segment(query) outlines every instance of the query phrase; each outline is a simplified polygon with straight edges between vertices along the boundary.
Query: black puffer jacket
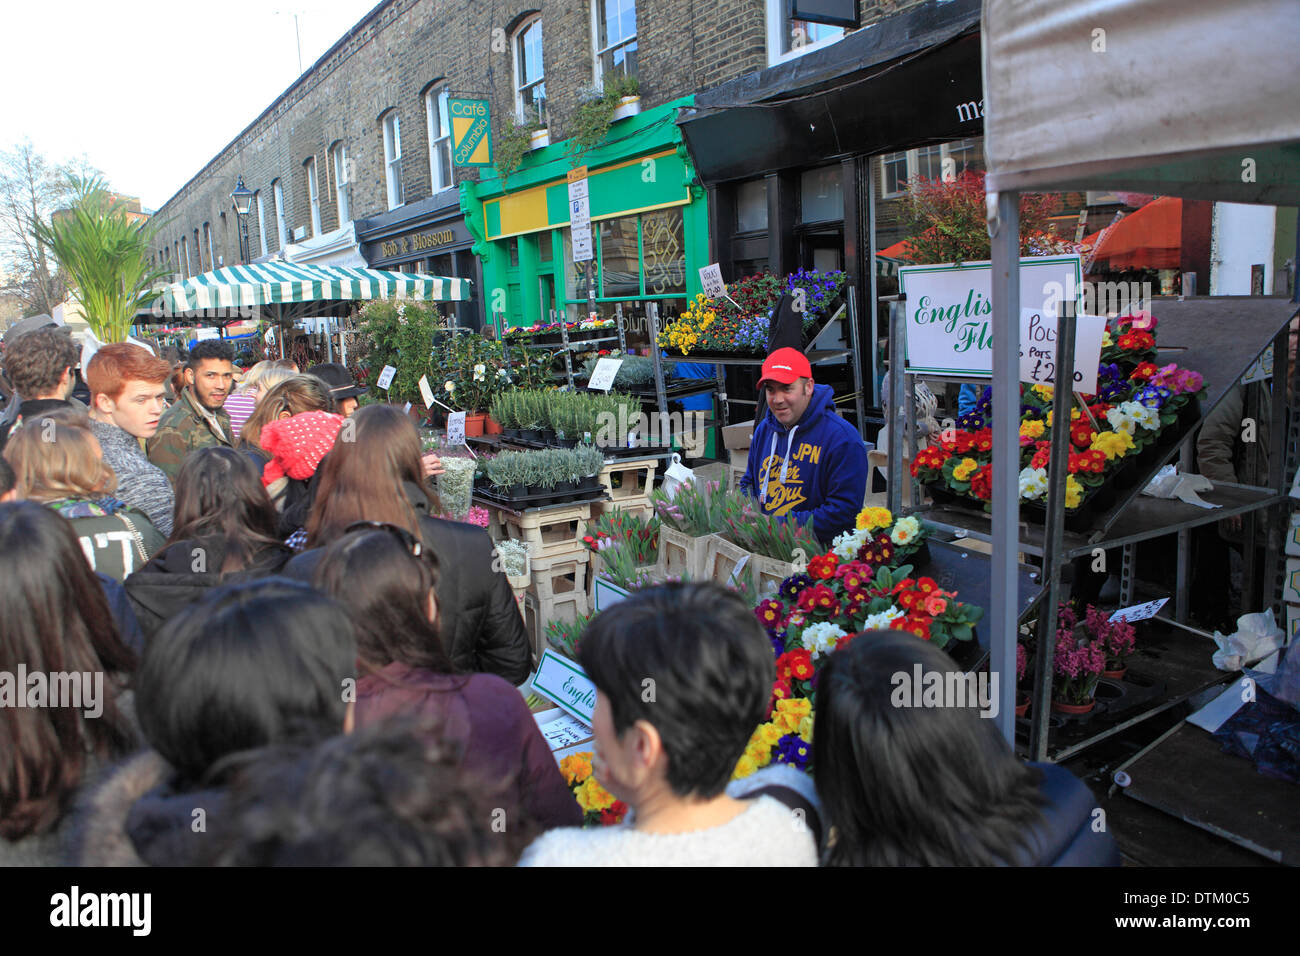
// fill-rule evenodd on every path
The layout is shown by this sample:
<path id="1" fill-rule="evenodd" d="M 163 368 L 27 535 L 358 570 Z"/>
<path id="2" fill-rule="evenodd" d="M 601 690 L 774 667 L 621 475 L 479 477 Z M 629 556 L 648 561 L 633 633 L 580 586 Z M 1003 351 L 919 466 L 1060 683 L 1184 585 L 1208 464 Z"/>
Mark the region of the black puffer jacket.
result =
<path id="1" fill-rule="evenodd" d="M 439 576 L 436 590 L 444 648 L 458 671 L 493 673 L 518 686 L 532 671 L 531 646 L 509 584 L 503 572 L 492 569 L 494 545 L 485 531 L 473 525 L 430 517 L 421 494 L 409 493 L 419 515 L 424 542 L 438 558 Z M 317 548 L 298 554 L 284 569 L 283 575 L 310 583 L 324 549 Z"/>
<path id="2" fill-rule="evenodd" d="M 168 620 L 193 603 L 200 600 L 215 586 L 261 578 L 279 573 L 293 555 L 292 549 L 281 545 L 270 545 L 258 552 L 246 568 L 223 576 L 220 571 L 225 558 L 224 539 L 220 536 L 208 536 L 174 543 L 157 553 L 143 568 L 126 578 L 125 590 L 134 608 L 145 643 L 149 643 Z M 202 555 L 202 564 L 196 563 L 199 551 Z"/>

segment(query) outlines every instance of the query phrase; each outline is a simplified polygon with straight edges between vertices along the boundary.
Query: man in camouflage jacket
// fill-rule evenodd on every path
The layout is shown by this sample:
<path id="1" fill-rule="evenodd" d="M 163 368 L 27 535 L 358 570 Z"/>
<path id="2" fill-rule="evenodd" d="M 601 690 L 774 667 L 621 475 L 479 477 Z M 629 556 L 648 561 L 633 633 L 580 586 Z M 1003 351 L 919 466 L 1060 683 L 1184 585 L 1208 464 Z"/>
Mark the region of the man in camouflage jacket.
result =
<path id="1" fill-rule="evenodd" d="M 203 340 L 191 349 L 185 372 L 186 386 L 177 400 L 161 417 L 155 435 L 146 442 L 146 449 L 149 460 L 161 469 L 174 484 L 185 457 L 196 449 L 218 445 L 233 447 L 233 435 L 230 418 L 223 406 L 233 384 L 233 353 L 229 344 L 221 340 Z"/>

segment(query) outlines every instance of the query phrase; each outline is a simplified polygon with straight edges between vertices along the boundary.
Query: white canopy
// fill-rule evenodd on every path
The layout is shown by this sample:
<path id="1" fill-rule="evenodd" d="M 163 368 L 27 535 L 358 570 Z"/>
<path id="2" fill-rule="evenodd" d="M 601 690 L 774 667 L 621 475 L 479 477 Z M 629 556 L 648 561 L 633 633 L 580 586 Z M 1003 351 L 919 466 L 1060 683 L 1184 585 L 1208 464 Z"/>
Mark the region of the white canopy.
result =
<path id="1" fill-rule="evenodd" d="M 1294 0 L 985 0 L 983 11 L 984 122 L 989 191 L 1022 190 L 1117 189 L 1228 201 L 1294 205 L 1300 202 L 1300 11 Z"/>

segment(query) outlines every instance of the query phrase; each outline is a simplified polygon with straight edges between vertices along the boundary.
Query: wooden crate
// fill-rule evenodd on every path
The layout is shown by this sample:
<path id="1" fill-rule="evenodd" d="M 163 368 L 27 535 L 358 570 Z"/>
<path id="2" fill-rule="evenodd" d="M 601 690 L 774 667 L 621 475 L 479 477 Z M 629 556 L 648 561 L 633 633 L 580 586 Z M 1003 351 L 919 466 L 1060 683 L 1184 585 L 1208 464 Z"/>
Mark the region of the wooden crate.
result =
<path id="1" fill-rule="evenodd" d="M 660 527 L 658 572 L 661 577 L 689 578 L 694 581 L 703 580 L 705 557 L 709 542 L 714 535 L 693 537 L 665 526 Z"/>
<path id="2" fill-rule="evenodd" d="M 524 623 L 532 645 L 534 656 L 539 658 L 546 645 L 546 625 L 552 621 L 574 622 L 578 617 L 590 613 L 586 586 L 588 566 L 587 554 L 567 560 L 557 559 L 532 561 L 532 583 L 524 597 Z"/>
<path id="3" fill-rule="evenodd" d="M 581 592 L 585 601 L 590 554 L 585 551 L 562 557 L 535 559 L 531 561 L 532 580 L 529 590 L 541 600 L 554 601 L 574 592 Z M 581 613 L 587 613 L 584 605 Z"/>
<path id="4" fill-rule="evenodd" d="M 613 462 L 604 466 L 599 474 L 600 482 L 615 503 L 630 499 L 646 499 L 653 488 L 654 479 L 659 463 L 658 459 L 647 461 Z"/>
<path id="5" fill-rule="evenodd" d="M 501 519 L 501 533 L 503 538 L 522 541 L 528 546 L 534 572 L 539 561 L 551 558 L 564 558 L 577 554 L 585 553 L 582 539 L 586 533 L 586 526 L 591 516 L 591 502 L 517 514 L 506 511 L 497 512 Z"/>
<path id="6" fill-rule="evenodd" d="M 756 556 L 721 535 L 712 535 L 707 541 L 702 578 L 725 586 L 733 583 L 733 576 L 747 578 L 752 581 Z"/>
<path id="7" fill-rule="evenodd" d="M 617 502 L 611 501 L 597 501 L 592 504 L 592 518 L 615 512 L 625 512 L 646 521 L 655 513 L 649 497 L 621 499 Z"/>
<path id="8" fill-rule="evenodd" d="M 765 596 L 775 593 L 784 579 L 796 573 L 796 566 L 792 563 L 779 561 L 765 556 L 755 555 L 750 562 L 753 566 L 754 583 L 758 593 Z"/>

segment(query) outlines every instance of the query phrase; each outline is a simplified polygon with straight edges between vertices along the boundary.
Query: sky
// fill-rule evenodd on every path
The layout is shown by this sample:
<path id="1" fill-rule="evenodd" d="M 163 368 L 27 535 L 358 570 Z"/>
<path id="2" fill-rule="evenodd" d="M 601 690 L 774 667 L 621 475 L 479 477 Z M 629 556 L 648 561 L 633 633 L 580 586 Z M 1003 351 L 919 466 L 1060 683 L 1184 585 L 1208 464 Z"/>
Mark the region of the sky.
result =
<path id="1" fill-rule="evenodd" d="M 26 139 L 48 160 L 60 163 L 82 155 L 104 174 L 115 193 L 139 197 L 146 209 L 157 210 L 300 76 L 295 14 L 304 71 L 377 4 L 378 0 L 230 0 L 218 4 L 179 0 L 7 0 L 3 14 L 5 41 L 0 59 L 0 150 L 11 150 Z"/>

